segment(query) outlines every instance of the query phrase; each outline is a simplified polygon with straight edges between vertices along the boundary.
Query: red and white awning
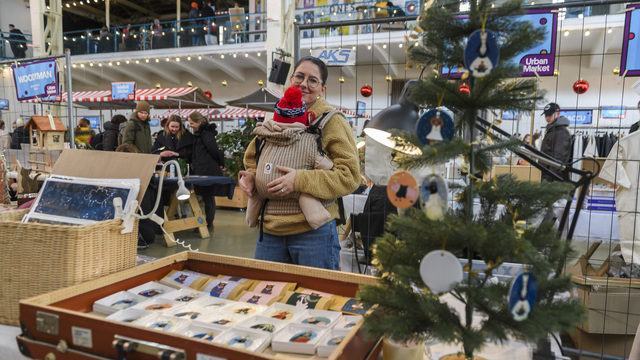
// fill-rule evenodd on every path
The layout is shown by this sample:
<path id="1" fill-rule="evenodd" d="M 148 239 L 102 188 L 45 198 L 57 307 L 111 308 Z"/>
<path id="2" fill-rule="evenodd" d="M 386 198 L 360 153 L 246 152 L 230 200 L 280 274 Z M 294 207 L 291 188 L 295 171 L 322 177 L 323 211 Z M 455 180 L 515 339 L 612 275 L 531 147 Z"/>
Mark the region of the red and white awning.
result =
<path id="1" fill-rule="evenodd" d="M 140 89 L 136 91 L 136 100 L 139 101 L 143 100 L 147 101 L 162 100 L 166 100 L 170 98 L 170 97 L 174 98 L 183 96 L 191 93 L 197 90 L 197 87 L 188 87 L 184 88 L 166 88 L 144 89 Z"/>
<path id="2" fill-rule="evenodd" d="M 211 108 L 209 109 L 173 109 L 165 111 L 157 115 L 151 116 L 154 118 L 167 118 L 173 115 L 177 115 L 182 118 L 186 118 L 192 113 L 196 111 L 199 112 L 206 117 L 211 117 L 214 115 L 219 113 L 220 111 L 216 109 Z"/>
<path id="3" fill-rule="evenodd" d="M 73 92 L 73 102 L 86 102 L 111 101 L 111 90 L 102 90 L 100 91 L 87 91 Z M 21 101 L 21 102 L 26 103 L 54 102 L 67 102 L 67 93 L 65 92 L 58 96 L 52 97 L 38 98 Z"/>
<path id="4" fill-rule="evenodd" d="M 260 118 L 265 117 L 265 111 L 256 110 L 252 109 L 238 108 L 228 108 L 220 113 L 211 117 L 214 118 L 245 118 L 249 117 L 256 118 Z"/>

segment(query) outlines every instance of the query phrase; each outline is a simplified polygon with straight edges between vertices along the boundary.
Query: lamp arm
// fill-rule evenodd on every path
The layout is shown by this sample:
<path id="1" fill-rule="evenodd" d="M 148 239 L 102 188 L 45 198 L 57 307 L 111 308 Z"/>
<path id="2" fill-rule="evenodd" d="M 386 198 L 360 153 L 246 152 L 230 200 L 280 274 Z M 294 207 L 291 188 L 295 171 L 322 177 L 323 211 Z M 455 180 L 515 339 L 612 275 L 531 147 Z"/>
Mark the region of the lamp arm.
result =
<path id="1" fill-rule="evenodd" d="M 147 219 L 153 216 L 157 210 L 159 206 L 161 200 L 162 194 L 163 181 L 165 176 L 165 171 L 166 167 L 170 164 L 174 164 L 176 167 L 176 173 L 178 176 L 178 183 L 180 188 L 180 186 L 184 187 L 184 181 L 182 176 L 180 164 L 175 160 L 169 160 L 162 165 L 161 171 L 160 178 L 156 200 L 153 208 L 148 214 L 134 215 L 140 219 Z"/>

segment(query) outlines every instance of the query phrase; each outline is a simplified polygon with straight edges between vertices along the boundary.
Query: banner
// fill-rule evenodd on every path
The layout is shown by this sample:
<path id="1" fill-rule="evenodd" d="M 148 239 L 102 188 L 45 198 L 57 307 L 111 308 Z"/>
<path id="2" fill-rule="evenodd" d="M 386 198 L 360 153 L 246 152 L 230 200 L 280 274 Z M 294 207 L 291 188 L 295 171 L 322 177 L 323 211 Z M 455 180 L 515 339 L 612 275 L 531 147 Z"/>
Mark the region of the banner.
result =
<path id="1" fill-rule="evenodd" d="M 355 65 L 356 57 L 356 51 L 349 49 L 320 49 L 311 51 L 311 55 L 316 57 L 325 62 L 327 66 L 338 66 Z"/>
<path id="2" fill-rule="evenodd" d="M 45 60 L 25 64 L 21 64 L 12 66 L 15 85 L 16 87 L 17 101 L 32 99 L 38 97 L 44 98 L 49 97 L 54 97 L 59 94 L 58 83 L 57 64 L 55 60 Z"/>
<path id="3" fill-rule="evenodd" d="M 627 5 L 627 9 L 633 9 L 626 12 L 625 17 L 625 21 L 623 37 L 623 43 L 620 70 L 620 76 L 640 76 L 640 48 L 638 36 L 640 33 L 640 4 Z"/>
<path id="4" fill-rule="evenodd" d="M 534 10 L 526 12 L 527 14 L 513 18 L 513 21 L 523 21 L 530 22 L 534 29 L 545 28 L 545 34 L 541 41 L 529 49 L 515 56 L 509 61 L 519 66 L 520 70 L 520 76 L 535 76 L 536 71 L 539 76 L 553 76 L 555 64 L 556 41 L 557 27 L 557 13 L 553 13 L 548 10 Z M 452 78 L 460 78 L 462 74 L 457 66 L 454 66 L 449 73 L 449 68 L 445 67 L 440 69 L 441 76 Z M 499 45 L 502 45 L 501 37 L 509 35 L 498 32 Z"/>
<path id="5" fill-rule="evenodd" d="M 6 99 L 0 99 L 0 110 L 9 110 L 9 101 Z"/>
<path id="6" fill-rule="evenodd" d="M 571 125 L 583 125 L 592 124 L 593 110 L 561 110 L 559 113 L 560 116 L 563 116 L 569 119 Z"/>
<path id="7" fill-rule="evenodd" d="M 135 100 L 136 82 L 112 82 L 111 97 L 112 100 Z"/>

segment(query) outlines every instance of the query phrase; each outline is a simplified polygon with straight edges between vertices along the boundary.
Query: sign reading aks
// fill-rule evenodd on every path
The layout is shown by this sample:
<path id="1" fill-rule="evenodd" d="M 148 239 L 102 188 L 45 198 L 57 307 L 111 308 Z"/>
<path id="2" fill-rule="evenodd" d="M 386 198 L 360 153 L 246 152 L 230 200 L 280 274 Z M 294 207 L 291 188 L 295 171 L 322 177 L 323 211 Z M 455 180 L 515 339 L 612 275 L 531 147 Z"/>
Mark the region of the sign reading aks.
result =
<path id="1" fill-rule="evenodd" d="M 311 55 L 316 57 L 325 62 L 327 66 L 338 66 L 355 65 L 356 55 L 355 51 L 346 49 L 322 49 L 320 50 L 313 50 Z"/>

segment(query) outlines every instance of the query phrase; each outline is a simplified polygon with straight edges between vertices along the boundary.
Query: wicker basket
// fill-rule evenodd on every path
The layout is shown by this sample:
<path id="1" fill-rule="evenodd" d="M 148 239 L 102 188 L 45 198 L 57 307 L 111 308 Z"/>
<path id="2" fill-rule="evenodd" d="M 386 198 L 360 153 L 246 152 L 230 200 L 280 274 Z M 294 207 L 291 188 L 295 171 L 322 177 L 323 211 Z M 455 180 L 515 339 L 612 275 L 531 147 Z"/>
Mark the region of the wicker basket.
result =
<path id="1" fill-rule="evenodd" d="M 19 311 L 19 300 L 83 282 L 135 266 L 137 247 L 137 218 L 133 232 L 126 234 L 120 234 L 121 220 L 109 220 L 90 225 L 75 226 L 50 225 L 19 222 L 28 210 L 20 210 L 0 213 L 0 284 L 0 323 L 11 325 L 18 325 Z"/>

